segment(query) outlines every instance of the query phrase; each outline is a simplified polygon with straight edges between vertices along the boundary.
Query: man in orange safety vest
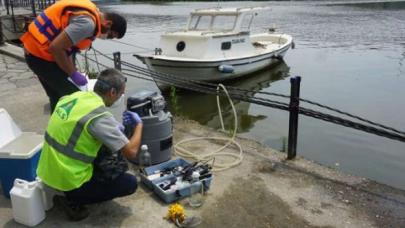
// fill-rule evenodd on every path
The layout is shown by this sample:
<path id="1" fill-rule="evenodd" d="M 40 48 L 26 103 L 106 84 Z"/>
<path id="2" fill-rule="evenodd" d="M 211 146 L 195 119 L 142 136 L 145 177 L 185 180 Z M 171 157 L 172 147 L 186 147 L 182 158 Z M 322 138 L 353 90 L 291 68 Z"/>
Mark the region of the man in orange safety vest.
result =
<path id="1" fill-rule="evenodd" d="M 70 0 L 60 0 L 46 9 L 33 20 L 28 27 L 28 31 L 20 38 L 24 47 L 26 61 L 30 69 L 36 74 L 46 93 L 50 100 L 51 113 L 53 111 L 60 97 L 70 94 L 79 90 L 78 87 L 87 85 L 87 78 L 77 70 L 73 61 L 73 56 L 76 52 L 90 48 L 93 41 L 97 38 L 106 39 L 121 38 L 126 34 L 127 22 L 121 15 L 114 13 L 103 13 L 99 11 L 96 5 L 89 0 L 72 1 Z"/>

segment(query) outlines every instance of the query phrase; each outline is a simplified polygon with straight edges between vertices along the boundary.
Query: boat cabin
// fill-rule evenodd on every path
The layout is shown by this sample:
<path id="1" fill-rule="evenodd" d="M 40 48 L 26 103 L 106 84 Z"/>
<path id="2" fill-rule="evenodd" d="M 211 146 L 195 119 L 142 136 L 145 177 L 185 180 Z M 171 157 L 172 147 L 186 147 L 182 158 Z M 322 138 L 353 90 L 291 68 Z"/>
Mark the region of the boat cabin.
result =
<path id="1" fill-rule="evenodd" d="M 250 29 L 254 17 L 258 15 L 258 11 L 270 9 L 266 7 L 251 7 L 249 8 L 225 8 L 200 9 L 192 11 L 188 20 L 187 26 L 184 30 L 172 32 L 168 32 L 162 35 L 160 43 L 161 50 L 160 54 L 177 58 L 195 59 L 195 61 L 205 61 L 208 59 L 215 61 L 226 56 L 237 58 L 253 53 L 255 49 L 251 43 L 250 38 Z"/>
<path id="2" fill-rule="evenodd" d="M 186 31 L 218 32 L 230 32 L 234 33 L 245 32 L 249 32 L 252 24 L 253 18 L 258 15 L 257 11 L 263 10 L 269 8 L 263 7 L 252 7 L 248 8 L 228 8 L 224 9 L 222 8 L 200 9 L 192 11 L 190 15 Z"/>

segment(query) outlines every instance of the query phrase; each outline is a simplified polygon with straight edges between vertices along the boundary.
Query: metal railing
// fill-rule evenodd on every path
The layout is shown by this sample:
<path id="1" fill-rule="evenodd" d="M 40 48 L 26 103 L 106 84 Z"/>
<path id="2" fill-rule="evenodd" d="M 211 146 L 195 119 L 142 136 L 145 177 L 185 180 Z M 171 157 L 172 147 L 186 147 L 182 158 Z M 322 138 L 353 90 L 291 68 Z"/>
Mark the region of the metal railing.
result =
<path id="1" fill-rule="evenodd" d="M 405 143 L 405 132 L 366 119 L 340 110 L 305 99 L 300 98 L 300 77 L 292 77 L 290 80 L 291 86 L 290 95 L 279 94 L 277 93 L 251 91 L 235 87 L 227 86 L 228 94 L 234 99 L 252 103 L 272 108 L 288 111 L 290 116 L 289 121 L 288 147 L 287 158 L 290 159 L 296 158 L 298 129 L 298 120 L 300 114 L 317 119 L 358 130 Z M 122 71 L 123 75 L 134 77 L 145 80 L 158 82 L 185 89 L 207 94 L 226 95 L 216 90 L 217 84 L 181 78 L 173 75 L 155 72 L 121 60 L 121 56 L 119 52 L 113 53 L 113 58 L 93 48 L 95 60 L 85 55 L 86 62 L 91 61 L 97 64 L 97 68 L 100 70 L 100 66 L 106 68 L 108 67 L 98 61 L 97 55 L 101 56 L 112 62 L 115 68 Z M 289 99 L 289 103 L 266 98 L 256 97 L 251 94 L 259 94 L 278 97 L 279 98 Z M 318 107 L 320 109 L 326 109 L 328 113 L 301 106 L 300 103 L 303 103 Z M 331 112 L 338 113 L 339 116 L 331 114 Z"/>
<path id="2" fill-rule="evenodd" d="M 55 3 L 55 0 L 4 0 L 4 6 L 6 7 L 7 15 L 6 17 L 0 18 L 0 44 L 1 44 L 10 39 L 3 33 L 9 33 L 13 34 L 25 32 L 26 29 L 29 23 L 36 17 L 37 13 L 43 10 L 49 6 Z M 19 9 L 25 9 L 24 13 L 18 12 L 18 8 Z M 5 22 L 11 19 L 11 23 L 7 23 Z"/>
<path id="3" fill-rule="evenodd" d="M 36 16 L 36 12 L 39 11 L 43 10 L 49 6 L 55 3 L 55 0 L 5 0 L 4 3 L 6 8 L 7 14 L 8 15 L 10 15 L 10 10 L 11 12 L 15 9 L 13 8 L 29 8 L 31 9 L 34 16 Z"/>

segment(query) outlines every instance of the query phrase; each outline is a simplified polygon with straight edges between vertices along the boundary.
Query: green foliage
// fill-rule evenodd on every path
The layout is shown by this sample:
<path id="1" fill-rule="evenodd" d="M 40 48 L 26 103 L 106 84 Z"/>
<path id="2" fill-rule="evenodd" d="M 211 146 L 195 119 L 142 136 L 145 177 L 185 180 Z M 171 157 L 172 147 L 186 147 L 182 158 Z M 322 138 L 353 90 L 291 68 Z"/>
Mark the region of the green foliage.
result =
<path id="1" fill-rule="evenodd" d="M 86 69 L 86 73 L 89 79 L 96 79 L 98 75 L 98 72 L 93 68 L 89 68 L 91 69 Z"/>
<path id="2" fill-rule="evenodd" d="M 178 96 L 176 92 L 176 88 L 175 86 L 171 86 L 170 88 L 170 92 L 169 97 L 171 106 L 171 110 L 174 115 L 178 115 L 179 113 L 179 111 Z"/>
<path id="3" fill-rule="evenodd" d="M 287 149 L 288 145 L 288 140 L 286 136 L 283 136 L 282 139 L 282 145 L 281 152 L 286 152 L 288 148 Z"/>

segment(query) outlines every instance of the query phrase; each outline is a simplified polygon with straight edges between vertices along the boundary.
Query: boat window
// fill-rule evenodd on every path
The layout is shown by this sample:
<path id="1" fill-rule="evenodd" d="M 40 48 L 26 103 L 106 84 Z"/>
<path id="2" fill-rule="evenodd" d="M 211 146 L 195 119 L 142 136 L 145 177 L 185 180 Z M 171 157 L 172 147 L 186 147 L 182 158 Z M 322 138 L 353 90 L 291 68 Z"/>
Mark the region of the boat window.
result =
<path id="1" fill-rule="evenodd" d="M 189 28 L 187 29 L 191 30 L 195 30 L 197 25 L 198 25 L 199 16 L 194 16 L 196 15 L 192 16 L 190 21 L 189 24 Z"/>
<path id="2" fill-rule="evenodd" d="M 196 15 L 192 16 L 189 26 L 189 30 L 209 30 L 211 22 L 211 16 L 205 16 Z"/>
<path id="3" fill-rule="evenodd" d="M 176 48 L 178 52 L 181 52 L 185 49 L 186 45 L 184 41 L 181 41 L 177 43 Z"/>
<path id="4" fill-rule="evenodd" d="M 214 21 L 212 26 L 212 30 L 217 31 L 229 31 L 234 29 L 236 18 L 236 16 L 223 15 L 219 15 L 214 17 Z"/>
<path id="5" fill-rule="evenodd" d="M 245 15 L 244 16 L 241 23 L 241 31 L 249 31 L 250 29 L 251 23 L 252 25 L 253 17 L 254 17 L 253 13 L 249 13 Z"/>
<path id="6" fill-rule="evenodd" d="M 222 42 L 221 46 L 221 50 L 230 50 L 231 48 L 231 42 L 227 41 L 229 42 Z"/>

